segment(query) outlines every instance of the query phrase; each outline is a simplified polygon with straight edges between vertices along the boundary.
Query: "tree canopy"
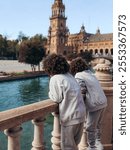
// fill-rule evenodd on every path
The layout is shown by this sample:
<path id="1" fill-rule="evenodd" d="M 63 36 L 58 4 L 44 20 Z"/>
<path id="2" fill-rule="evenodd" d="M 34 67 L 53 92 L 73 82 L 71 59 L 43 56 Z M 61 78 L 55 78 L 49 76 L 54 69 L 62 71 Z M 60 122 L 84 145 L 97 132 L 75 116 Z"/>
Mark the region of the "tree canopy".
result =
<path id="1" fill-rule="evenodd" d="M 36 41 L 36 37 L 34 37 L 32 38 L 31 39 L 22 41 L 19 48 L 19 62 L 21 62 L 26 63 L 31 65 L 33 71 L 34 70 L 35 72 L 35 67 L 40 63 L 45 55 L 45 49 L 43 45 L 43 41 L 39 38 L 38 37 Z"/>

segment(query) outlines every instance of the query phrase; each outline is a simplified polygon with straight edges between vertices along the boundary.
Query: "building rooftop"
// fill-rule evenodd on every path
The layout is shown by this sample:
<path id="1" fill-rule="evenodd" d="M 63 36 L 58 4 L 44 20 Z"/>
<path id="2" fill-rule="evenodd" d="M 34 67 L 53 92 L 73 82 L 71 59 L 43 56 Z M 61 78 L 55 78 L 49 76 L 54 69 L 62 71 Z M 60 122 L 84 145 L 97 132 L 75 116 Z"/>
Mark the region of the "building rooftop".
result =
<path id="1" fill-rule="evenodd" d="M 113 39 L 113 33 L 103 34 L 98 33 L 94 34 L 91 34 L 89 37 L 89 41 L 93 42 L 106 41 L 112 41 Z"/>

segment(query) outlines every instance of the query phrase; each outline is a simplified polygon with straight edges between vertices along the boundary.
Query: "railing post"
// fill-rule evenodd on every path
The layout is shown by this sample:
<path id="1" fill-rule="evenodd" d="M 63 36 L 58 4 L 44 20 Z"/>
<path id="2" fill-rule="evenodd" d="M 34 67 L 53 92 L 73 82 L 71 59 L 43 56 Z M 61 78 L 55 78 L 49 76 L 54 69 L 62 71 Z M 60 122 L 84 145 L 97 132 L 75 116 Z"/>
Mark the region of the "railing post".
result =
<path id="1" fill-rule="evenodd" d="M 79 150 L 86 150 L 87 146 L 87 138 L 86 127 L 84 127 L 82 135 L 81 140 L 78 146 L 79 148 Z"/>
<path id="2" fill-rule="evenodd" d="M 32 143 L 32 147 L 33 146 L 31 150 L 45 150 L 44 141 L 44 124 L 45 118 L 38 118 L 33 120 L 32 121 L 33 125 L 34 123 L 34 139 Z"/>
<path id="3" fill-rule="evenodd" d="M 18 126 L 13 128 L 7 129 L 3 132 L 8 136 L 8 150 L 20 150 L 20 137 L 22 129 L 22 127 L 20 126 Z"/>
<path id="4" fill-rule="evenodd" d="M 53 136 L 51 140 L 52 142 L 52 149 L 55 150 L 61 150 L 61 143 L 60 139 L 61 135 L 60 134 L 61 132 L 59 119 L 59 115 L 55 113 L 52 113 L 53 117 L 54 115 L 54 120 L 53 127 L 52 136 Z"/>

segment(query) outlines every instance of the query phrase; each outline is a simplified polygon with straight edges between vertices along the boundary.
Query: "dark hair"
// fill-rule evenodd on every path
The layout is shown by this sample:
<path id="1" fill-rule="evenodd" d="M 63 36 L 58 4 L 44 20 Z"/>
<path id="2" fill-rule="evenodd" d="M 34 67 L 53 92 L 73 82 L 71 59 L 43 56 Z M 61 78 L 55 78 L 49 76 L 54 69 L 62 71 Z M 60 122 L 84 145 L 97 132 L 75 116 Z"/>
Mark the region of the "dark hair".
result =
<path id="1" fill-rule="evenodd" d="M 46 73 L 50 75 L 60 74 L 64 74 L 68 72 L 69 72 L 69 63 L 68 65 L 67 61 L 63 55 L 53 54 L 51 54 L 47 56 L 43 62 L 43 65 Z"/>
<path id="2" fill-rule="evenodd" d="M 88 69 L 88 66 L 86 62 L 83 58 L 79 57 L 78 57 L 74 59 L 73 59 L 70 64 L 70 72 L 74 75 L 79 72 L 81 72 Z"/>

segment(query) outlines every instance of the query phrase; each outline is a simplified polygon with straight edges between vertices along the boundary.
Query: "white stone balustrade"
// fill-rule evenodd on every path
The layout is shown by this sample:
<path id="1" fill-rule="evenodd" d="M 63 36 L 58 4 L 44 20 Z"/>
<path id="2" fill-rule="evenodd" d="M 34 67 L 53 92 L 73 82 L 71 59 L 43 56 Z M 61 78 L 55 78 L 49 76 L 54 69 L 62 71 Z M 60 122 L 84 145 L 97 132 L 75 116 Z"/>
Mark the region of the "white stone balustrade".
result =
<path id="1" fill-rule="evenodd" d="M 44 150 L 45 148 L 43 136 L 44 126 L 45 117 L 50 113 L 55 112 L 57 109 L 57 104 L 50 100 L 46 100 L 32 104 L 20 107 L 5 111 L 1 112 L 0 113 L 0 131 L 4 131 L 8 138 L 8 150 L 20 150 L 20 137 L 22 129 L 21 126 L 24 122 L 31 121 L 31 119 L 34 125 L 34 139 L 32 143 L 32 150 Z M 45 136 L 44 138 L 46 138 Z M 0 148 L 1 150 L 1 146 Z"/>

